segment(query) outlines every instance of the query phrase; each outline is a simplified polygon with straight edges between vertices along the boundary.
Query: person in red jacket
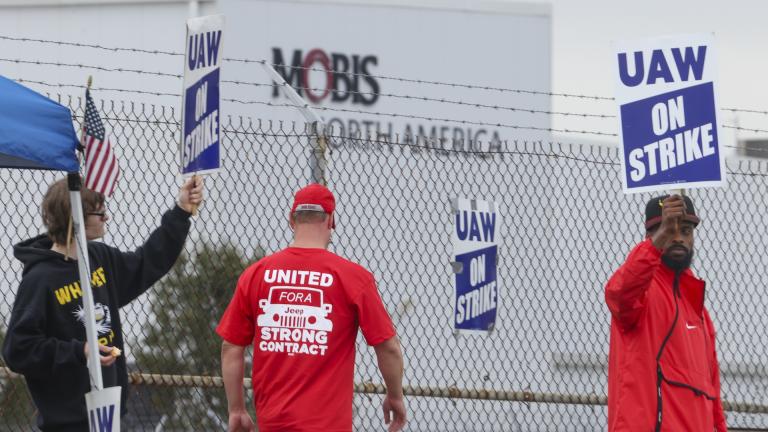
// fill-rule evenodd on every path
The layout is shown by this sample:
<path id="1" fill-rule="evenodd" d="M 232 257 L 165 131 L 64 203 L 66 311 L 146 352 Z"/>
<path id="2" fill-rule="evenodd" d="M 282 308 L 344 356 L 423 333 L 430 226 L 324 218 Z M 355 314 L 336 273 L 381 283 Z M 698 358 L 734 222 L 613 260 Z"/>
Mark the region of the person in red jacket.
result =
<path id="1" fill-rule="evenodd" d="M 646 206 L 646 239 L 634 247 L 624 263 L 612 276 L 605 287 L 605 299 L 611 314 L 608 399 L 608 428 L 610 432 L 630 431 L 711 432 L 727 432 L 727 427 L 720 396 L 719 370 L 715 346 L 715 330 L 705 305 L 705 282 L 695 276 L 689 267 L 694 254 L 694 232 L 700 221 L 689 197 L 676 195 L 653 198 Z"/>

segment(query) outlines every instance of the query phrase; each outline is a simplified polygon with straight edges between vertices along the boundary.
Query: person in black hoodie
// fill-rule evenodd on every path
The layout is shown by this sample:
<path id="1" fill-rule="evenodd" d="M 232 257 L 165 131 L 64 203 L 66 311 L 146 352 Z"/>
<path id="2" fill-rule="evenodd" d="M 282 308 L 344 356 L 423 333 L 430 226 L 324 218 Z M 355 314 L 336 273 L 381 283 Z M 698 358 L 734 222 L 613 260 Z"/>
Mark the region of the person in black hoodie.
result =
<path id="1" fill-rule="evenodd" d="M 3 346 L 3 356 L 10 369 L 23 375 L 38 411 L 37 425 L 42 431 L 79 432 L 88 430 L 86 405 L 84 396 L 91 388 L 87 364 L 87 350 L 81 289 L 76 258 L 76 248 L 69 222 L 71 212 L 67 180 L 63 179 L 51 184 L 43 200 L 42 217 L 48 232 L 15 245 L 14 256 L 25 264 Z M 104 387 L 122 386 L 122 413 L 126 414 L 127 377 L 125 356 L 112 357 L 110 347 L 124 348 L 120 309 L 143 293 L 170 270 L 182 251 L 189 229 L 192 209 L 203 201 L 202 179 L 195 178 L 187 180 L 180 189 L 176 205 L 162 216 L 161 224 L 137 250 L 125 252 L 93 240 L 104 236 L 107 216 L 104 195 L 85 189 L 81 191 L 96 318 Z"/>

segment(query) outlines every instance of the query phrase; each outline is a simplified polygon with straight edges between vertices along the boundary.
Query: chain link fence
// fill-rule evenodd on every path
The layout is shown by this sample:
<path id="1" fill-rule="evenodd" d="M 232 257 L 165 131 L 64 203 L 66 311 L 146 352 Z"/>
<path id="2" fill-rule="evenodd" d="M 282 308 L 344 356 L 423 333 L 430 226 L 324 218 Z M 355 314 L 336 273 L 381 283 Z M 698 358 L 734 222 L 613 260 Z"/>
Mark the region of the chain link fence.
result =
<path id="1" fill-rule="evenodd" d="M 603 285 L 643 234 L 642 219 L 647 194 L 624 196 L 620 189 L 618 152 L 614 149 L 547 142 L 503 142 L 491 153 L 463 143 L 422 137 L 398 142 L 373 136 L 346 136 L 328 129 L 325 177 L 338 202 L 338 226 L 330 249 L 371 269 L 401 338 L 406 364 L 404 381 L 412 431 L 594 431 L 606 428 L 607 358 L 610 316 L 603 302 Z M 226 400 L 219 376 L 220 339 L 213 331 L 233 292 L 237 276 L 247 264 L 288 245 L 287 215 L 293 192 L 313 179 L 310 166 L 317 137 L 305 126 L 240 118 L 222 121 L 225 150 L 222 171 L 206 179 L 207 199 L 195 220 L 183 257 L 169 275 L 123 310 L 125 351 L 133 383 L 124 430 L 226 430 Z M 695 270 L 708 282 L 707 303 L 718 331 L 718 349 L 728 421 L 731 428 L 768 429 L 768 319 L 766 298 L 768 169 L 763 162 L 730 163 L 727 188 L 691 191 L 704 222 L 697 228 Z M 124 172 L 107 207 L 111 218 L 104 241 L 126 251 L 139 246 L 173 203 L 178 186 L 176 154 L 180 135 L 178 116 L 169 108 L 108 102 L 100 109 L 112 135 Z M 459 197 L 495 200 L 500 218 L 498 277 L 500 302 L 496 327 L 487 335 L 456 334 L 452 329 L 453 274 L 451 268 L 452 199 Z M 7 323 L 22 269 L 10 246 L 43 231 L 38 210 L 44 191 L 61 173 L 1 170 L 0 220 L 6 229 L 0 232 L 0 264 L 6 270 L 0 280 L 0 331 Z M 373 352 L 359 337 L 355 378 L 354 418 L 355 430 L 384 430 L 380 407 L 383 389 Z M 32 430 L 35 412 L 22 378 L 0 368 L 0 430 Z M 78 99 L 64 99 L 79 120 L 83 112 Z"/>

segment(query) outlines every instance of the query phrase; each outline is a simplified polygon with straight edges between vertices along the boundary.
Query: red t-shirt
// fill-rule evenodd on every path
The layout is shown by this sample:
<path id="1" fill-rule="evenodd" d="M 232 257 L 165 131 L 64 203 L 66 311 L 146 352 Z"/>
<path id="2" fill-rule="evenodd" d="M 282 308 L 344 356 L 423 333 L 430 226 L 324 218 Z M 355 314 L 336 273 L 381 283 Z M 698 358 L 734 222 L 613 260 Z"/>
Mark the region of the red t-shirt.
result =
<path id="1" fill-rule="evenodd" d="M 356 336 L 359 327 L 369 345 L 377 345 L 395 336 L 395 329 L 378 293 L 373 275 L 362 267 L 324 249 L 297 248 L 289 247 L 252 265 L 241 275 L 234 295 L 217 328 L 217 332 L 225 341 L 242 346 L 254 344 L 252 380 L 258 424 L 260 431 L 352 431 L 352 395 Z"/>

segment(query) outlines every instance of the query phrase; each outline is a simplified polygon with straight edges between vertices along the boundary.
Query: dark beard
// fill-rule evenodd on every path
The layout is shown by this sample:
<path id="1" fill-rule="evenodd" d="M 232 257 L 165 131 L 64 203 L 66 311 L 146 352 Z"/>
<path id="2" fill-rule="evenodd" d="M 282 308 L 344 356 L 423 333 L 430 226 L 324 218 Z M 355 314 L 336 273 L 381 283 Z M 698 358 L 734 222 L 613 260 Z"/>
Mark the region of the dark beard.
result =
<path id="1" fill-rule="evenodd" d="M 673 259 L 669 257 L 666 253 L 662 256 L 662 262 L 666 265 L 673 270 L 677 271 L 684 270 L 690 267 L 694 255 L 694 251 L 690 250 L 687 255 L 683 258 L 679 259 Z"/>

